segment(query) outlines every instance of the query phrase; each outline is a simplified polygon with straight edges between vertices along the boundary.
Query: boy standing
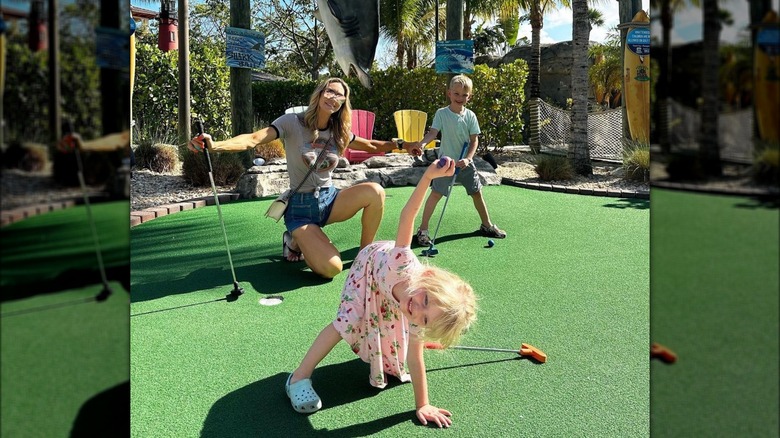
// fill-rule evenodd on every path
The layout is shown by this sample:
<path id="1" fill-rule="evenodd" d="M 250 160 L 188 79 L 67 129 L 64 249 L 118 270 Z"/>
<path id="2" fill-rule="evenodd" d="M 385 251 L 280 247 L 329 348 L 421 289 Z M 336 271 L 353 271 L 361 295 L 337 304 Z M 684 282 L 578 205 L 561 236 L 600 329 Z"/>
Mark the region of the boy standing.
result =
<path id="1" fill-rule="evenodd" d="M 421 147 L 434 139 L 441 130 L 442 134 L 439 155 L 456 159 L 460 156 L 464 143 L 468 142 L 468 147 L 463 157 L 455 164 L 459 170 L 455 180 L 461 183 L 472 200 L 481 220 L 480 233 L 486 237 L 497 238 L 506 238 L 506 233 L 491 222 L 481 190 L 482 186 L 473 159 L 478 143 L 478 135 L 481 133 L 476 115 L 464 106 L 472 95 L 472 80 L 464 75 L 456 75 L 451 80 L 447 90 L 447 95 L 450 101 L 449 106 L 437 110 L 431 127 L 420 142 L 413 143 L 412 147 Z M 431 191 L 425 204 L 421 224 L 416 235 L 419 246 L 428 246 L 431 242 L 428 229 L 429 221 L 438 202 L 447 193 L 451 178 L 444 177 L 434 179 L 431 184 Z"/>

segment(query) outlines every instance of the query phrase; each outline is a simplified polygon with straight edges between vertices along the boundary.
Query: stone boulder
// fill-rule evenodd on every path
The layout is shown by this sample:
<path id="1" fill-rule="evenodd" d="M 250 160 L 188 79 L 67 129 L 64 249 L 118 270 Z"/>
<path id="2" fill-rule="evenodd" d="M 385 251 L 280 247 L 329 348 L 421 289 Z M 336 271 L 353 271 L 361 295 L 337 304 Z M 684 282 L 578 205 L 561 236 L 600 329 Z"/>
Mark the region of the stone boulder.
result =
<path id="1" fill-rule="evenodd" d="M 383 187 L 406 186 L 416 186 L 430 162 L 424 159 L 417 159 L 407 154 L 387 154 L 389 155 L 371 157 L 362 163 L 334 169 L 332 178 L 334 185 L 338 188 L 343 189 L 362 182 L 374 182 L 379 184 Z M 248 169 L 240 178 L 235 189 L 241 199 L 249 199 L 276 196 L 289 188 L 289 179 L 287 173 L 286 164 L 281 161 L 274 161 L 274 165 L 254 166 Z M 502 181 L 491 165 L 478 156 L 474 160 L 483 185 L 499 185 Z"/>

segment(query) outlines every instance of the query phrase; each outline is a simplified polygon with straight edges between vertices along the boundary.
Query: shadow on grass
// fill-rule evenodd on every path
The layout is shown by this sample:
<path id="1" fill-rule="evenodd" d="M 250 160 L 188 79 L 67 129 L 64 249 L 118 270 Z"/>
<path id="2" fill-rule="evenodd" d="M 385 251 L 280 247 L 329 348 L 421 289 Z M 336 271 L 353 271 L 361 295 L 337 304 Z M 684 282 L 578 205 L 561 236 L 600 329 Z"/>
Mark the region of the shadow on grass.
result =
<path id="1" fill-rule="evenodd" d="M 413 410 L 400 412 L 364 423 L 333 429 L 314 429 L 307 415 L 297 413 L 292 408 L 284 388 L 288 373 L 279 373 L 238 389 L 219 399 L 211 408 L 205 420 L 200 434 L 201 438 L 246 437 L 252 436 L 275 437 L 308 436 L 361 437 L 377 433 L 400 423 L 417 421 Z M 358 358 L 351 361 L 317 368 L 313 376 L 315 389 L 323 401 L 322 411 L 372 397 L 402 384 L 392 378 L 385 389 L 381 390 L 372 387 L 366 383 L 365 376 L 368 371 L 368 365 Z"/>
<path id="2" fill-rule="evenodd" d="M 260 294 L 273 295 L 294 291 L 301 288 L 321 285 L 334 280 L 326 279 L 312 272 L 304 262 L 287 262 L 280 256 L 266 257 L 262 262 L 248 266 L 235 267 L 235 273 L 236 279 L 242 287 L 246 288 L 247 283 Z M 216 288 L 223 286 L 228 294 L 233 288 L 233 277 L 228 264 L 223 268 L 206 268 L 193 271 L 184 277 L 154 282 L 137 282 L 132 285 L 132 302 L 140 302 L 157 299 L 162 297 Z M 344 260 L 343 271 L 349 270 L 354 259 L 357 255 L 359 249 L 355 247 L 341 252 L 342 260 Z"/>
<path id="3" fill-rule="evenodd" d="M 747 199 L 743 202 L 734 205 L 738 208 L 753 209 L 780 209 L 780 195 L 776 194 L 775 195 L 759 196 L 754 196 Z"/>
<path id="4" fill-rule="evenodd" d="M 38 281 L 33 281 L 22 283 L 7 285 L 3 287 L 3 291 L 0 297 L 0 302 L 16 300 L 31 297 L 37 295 L 53 293 L 84 287 L 92 284 L 101 283 L 101 272 L 97 269 L 71 269 L 63 272 L 53 279 Z M 105 272 L 108 281 L 120 282 L 125 291 L 130 291 L 130 269 L 129 265 L 106 267 Z"/>
<path id="5" fill-rule="evenodd" d="M 130 425 L 130 382 L 126 381 L 99 393 L 89 399 L 81 406 L 75 419 L 70 434 L 70 438 L 105 436 L 120 437 L 129 435 Z"/>
<path id="6" fill-rule="evenodd" d="M 634 209 L 644 210 L 650 208 L 650 201 L 646 199 L 630 198 L 620 198 L 615 200 L 618 202 L 604 204 L 604 207 L 623 209 L 633 208 Z"/>

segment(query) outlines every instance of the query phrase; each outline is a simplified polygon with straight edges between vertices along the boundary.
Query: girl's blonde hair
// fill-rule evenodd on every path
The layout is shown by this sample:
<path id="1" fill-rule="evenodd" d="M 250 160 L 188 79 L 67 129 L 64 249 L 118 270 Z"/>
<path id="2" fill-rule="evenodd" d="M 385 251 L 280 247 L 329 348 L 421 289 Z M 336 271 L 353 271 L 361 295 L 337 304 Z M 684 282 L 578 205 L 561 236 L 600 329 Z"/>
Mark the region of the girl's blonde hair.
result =
<path id="1" fill-rule="evenodd" d="M 427 291 L 429 300 L 434 299 L 442 310 L 441 316 L 429 322 L 427 326 L 419 333 L 423 339 L 440 342 L 445 348 L 455 343 L 468 329 L 476 319 L 477 306 L 476 297 L 471 286 L 458 276 L 440 268 L 432 266 L 425 266 L 409 280 L 408 291 L 412 294 Z"/>
<path id="2" fill-rule="evenodd" d="M 333 138 L 339 150 L 339 155 L 343 154 L 352 137 L 351 126 L 351 116 L 350 89 L 346 82 L 339 78 L 328 78 L 320 83 L 311 95 L 308 107 L 303 116 L 303 122 L 306 127 L 314 132 L 315 140 L 318 134 L 317 117 L 318 106 L 320 97 L 328 85 L 332 83 L 338 83 L 342 85 L 344 90 L 345 99 L 338 110 L 330 116 L 329 124 Z"/>

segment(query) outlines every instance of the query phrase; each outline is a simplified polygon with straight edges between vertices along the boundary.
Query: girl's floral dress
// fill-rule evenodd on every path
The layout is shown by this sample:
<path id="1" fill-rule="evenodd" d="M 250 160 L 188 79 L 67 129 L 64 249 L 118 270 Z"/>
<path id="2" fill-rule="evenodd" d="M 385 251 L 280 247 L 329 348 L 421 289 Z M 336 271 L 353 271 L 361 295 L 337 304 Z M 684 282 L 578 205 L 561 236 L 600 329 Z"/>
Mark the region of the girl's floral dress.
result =
<path id="1" fill-rule="evenodd" d="M 359 253 L 353 263 L 341 296 L 341 303 L 333 325 L 356 354 L 364 361 L 370 364 L 370 372 L 369 383 L 376 388 L 384 388 L 387 383 L 386 374 L 394 375 L 404 383 L 412 380 L 405 367 L 405 363 L 410 333 L 415 334 L 419 331 L 415 325 L 411 327 L 407 319 L 400 310 L 400 304 L 392 295 L 393 286 L 415 274 L 422 265 L 409 247 L 396 248 L 394 241 L 379 241 L 368 245 Z"/>

